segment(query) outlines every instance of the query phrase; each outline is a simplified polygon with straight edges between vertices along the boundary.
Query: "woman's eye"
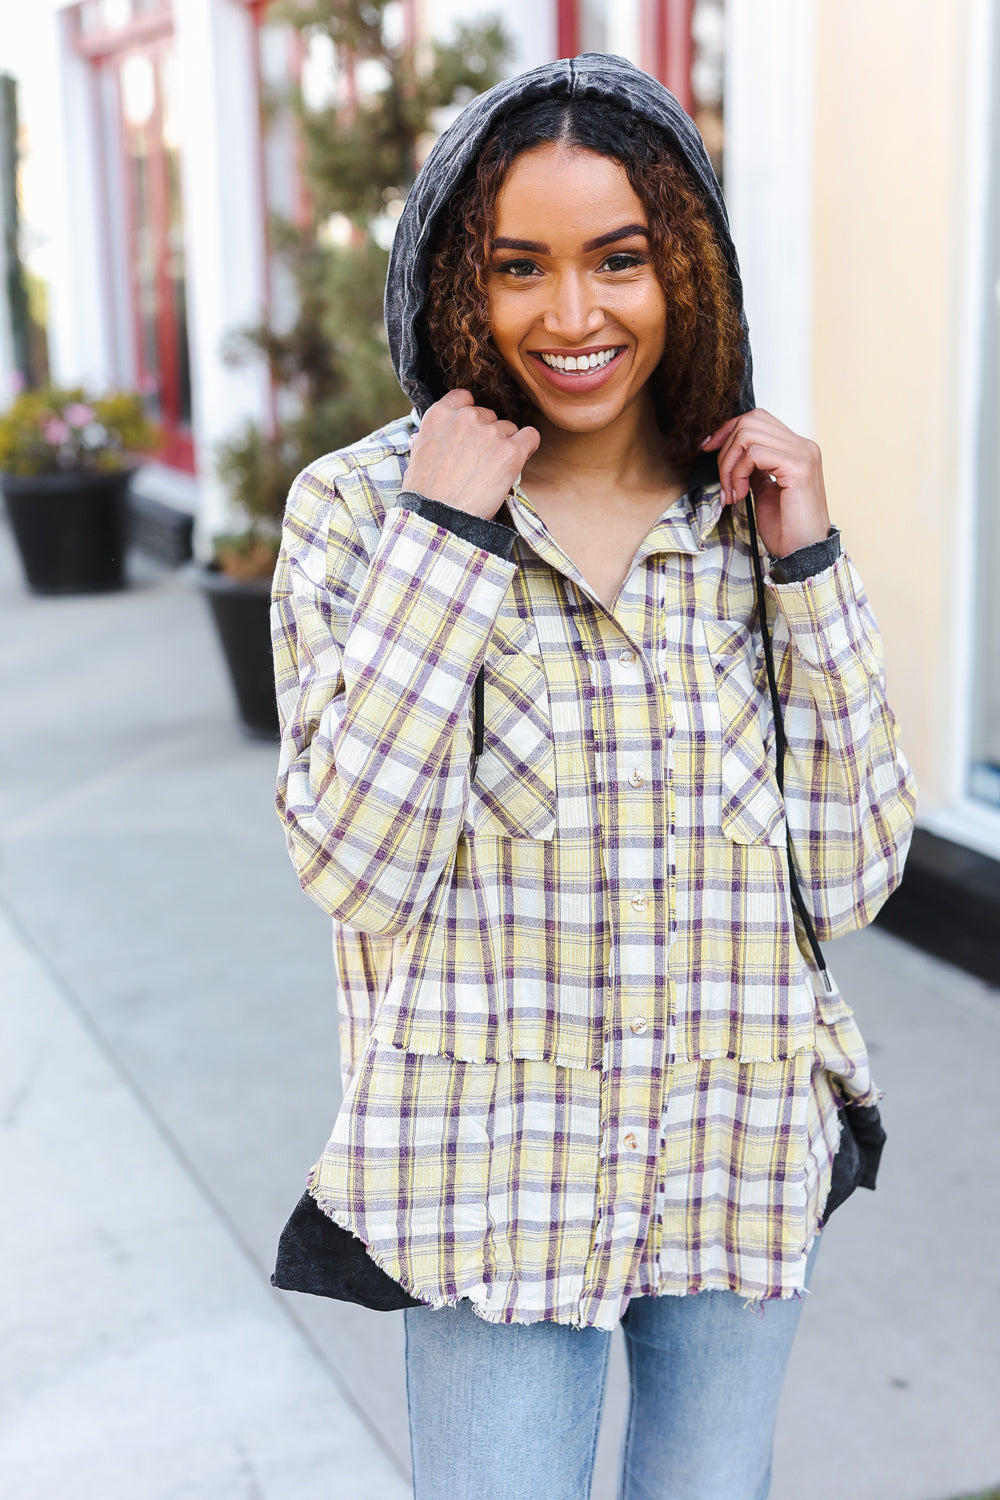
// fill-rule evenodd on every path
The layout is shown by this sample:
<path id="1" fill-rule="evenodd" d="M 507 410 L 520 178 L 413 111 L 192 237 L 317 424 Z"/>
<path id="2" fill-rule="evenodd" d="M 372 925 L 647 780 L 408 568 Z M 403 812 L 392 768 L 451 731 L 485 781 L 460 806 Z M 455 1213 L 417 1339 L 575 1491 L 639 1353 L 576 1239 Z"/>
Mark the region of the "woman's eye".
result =
<path id="1" fill-rule="evenodd" d="M 516 279 L 524 279 L 532 275 L 537 269 L 533 261 L 522 259 L 499 264 L 495 269 L 501 274 L 510 276 Z"/>
<path id="2" fill-rule="evenodd" d="M 614 272 L 632 269 L 646 263 L 645 257 L 636 252 L 629 252 L 621 251 L 613 253 L 605 258 L 602 268 Z"/>

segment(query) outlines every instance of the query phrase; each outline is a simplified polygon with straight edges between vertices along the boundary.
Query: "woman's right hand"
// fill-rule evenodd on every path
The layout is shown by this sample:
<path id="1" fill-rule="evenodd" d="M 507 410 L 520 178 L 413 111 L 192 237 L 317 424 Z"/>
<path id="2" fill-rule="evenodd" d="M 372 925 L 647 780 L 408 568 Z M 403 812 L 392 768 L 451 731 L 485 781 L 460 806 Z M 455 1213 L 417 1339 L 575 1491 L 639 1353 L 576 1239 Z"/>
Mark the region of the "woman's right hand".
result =
<path id="1" fill-rule="evenodd" d="M 520 428 L 510 421 L 498 419 L 494 412 L 476 405 L 470 391 L 459 389 L 451 391 L 427 409 L 414 440 L 404 482 L 405 489 L 487 520 L 499 510 L 521 470 L 540 444 L 540 433 L 532 426 Z"/>

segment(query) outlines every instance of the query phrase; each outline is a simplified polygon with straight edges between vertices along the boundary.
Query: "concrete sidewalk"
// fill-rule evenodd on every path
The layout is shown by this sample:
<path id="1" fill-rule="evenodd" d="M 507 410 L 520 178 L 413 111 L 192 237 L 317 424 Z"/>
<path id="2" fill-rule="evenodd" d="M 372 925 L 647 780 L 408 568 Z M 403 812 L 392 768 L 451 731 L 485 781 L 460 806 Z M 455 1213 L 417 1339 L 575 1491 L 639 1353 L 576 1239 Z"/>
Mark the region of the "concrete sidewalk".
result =
<path id="1" fill-rule="evenodd" d="M 139 571 L 124 595 L 46 600 L 26 596 L 0 529 L 0 1007 L 5 1043 L 0 1053 L 1 1257 L 7 1290 L 0 1319 L 0 1493 L 9 1500 L 396 1500 L 409 1494 L 400 1317 L 272 1291 L 267 1282 L 277 1235 L 330 1128 L 339 1094 L 328 922 L 298 891 L 271 805 L 275 750 L 240 737 L 205 607 L 186 577 Z M 876 931 L 837 944 L 830 955 L 873 1048 L 891 1140 L 878 1193 L 858 1195 L 830 1224 L 789 1377 L 780 1422 L 773 1500 L 949 1500 L 1000 1482 L 1000 1295 L 992 1251 L 998 1237 L 1000 995 Z M 623 1410 L 622 1352 L 616 1348 L 593 1500 L 612 1500 L 615 1444 Z"/>

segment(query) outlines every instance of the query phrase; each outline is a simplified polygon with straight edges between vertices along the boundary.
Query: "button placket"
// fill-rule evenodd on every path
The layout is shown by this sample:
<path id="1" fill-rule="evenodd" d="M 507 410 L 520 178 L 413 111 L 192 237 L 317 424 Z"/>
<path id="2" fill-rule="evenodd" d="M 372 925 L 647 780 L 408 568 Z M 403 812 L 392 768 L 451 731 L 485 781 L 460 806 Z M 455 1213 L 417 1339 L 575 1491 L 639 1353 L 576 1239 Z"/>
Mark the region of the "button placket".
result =
<path id="1" fill-rule="evenodd" d="M 604 616 L 590 616 L 585 620 L 584 649 L 593 695 L 590 700 L 599 825 L 609 842 L 602 837 L 602 862 L 612 909 L 608 968 L 613 1002 L 606 1007 L 601 1099 L 604 1168 L 596 1216 L 609 1215 L 602 1234 L 597 1232 L 587 1271 L 588 1288 L 596 1287 L 607 1273 L 607 1255 L 621 1253 L 621 1242 L 631 1231 L 625 1228 L 633 1216 L 638 1227 L 647 1213 L 655 1183 L 655 1154 L 650 1122 L 662 1112 L 662 1055 L 655 1025 L 659 1002 L 653 987 L 651 958 L 658 938 L 660 865 L 646 838 L 646 819 L 652 815 L 647 804 L 652 787 L 660 785 L 665 757 L 650 717 L 653 707 L 646 671 L 652 670 L 641 650 L 626 641 L 643 639 L 649 634 L 644 620 L 630 620 L 625 642 Z"/>

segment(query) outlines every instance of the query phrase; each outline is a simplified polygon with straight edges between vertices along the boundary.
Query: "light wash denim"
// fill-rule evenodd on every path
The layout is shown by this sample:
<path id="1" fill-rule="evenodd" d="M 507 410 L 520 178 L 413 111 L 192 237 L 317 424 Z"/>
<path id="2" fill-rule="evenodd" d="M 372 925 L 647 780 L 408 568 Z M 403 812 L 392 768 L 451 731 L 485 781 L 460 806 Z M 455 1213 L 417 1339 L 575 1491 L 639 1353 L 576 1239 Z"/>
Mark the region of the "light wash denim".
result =
<path id="1" fill-rule="evenodd" d="M 482 1321 L 465 1301 L 454 1308 L 406 1310 L 406 1364 L 415 1500 L 588 1500 L 611 1340 L 608 1331 L 554 1324 L 500 1325 Z M 621 1456 L 618 1500 L 766 1500 L 770 1487 L 773 1434 L 780 1390 L 803 1302 L 796 1298 L 751 1306 L 729 1291 L 708 1291 L 696 1295 L 635 1298 L 623 1320 L 630 1386 L 629 1410 Z M 817 1251 L 814 1245 L 807 1268 L 807 1283 Z"/>

